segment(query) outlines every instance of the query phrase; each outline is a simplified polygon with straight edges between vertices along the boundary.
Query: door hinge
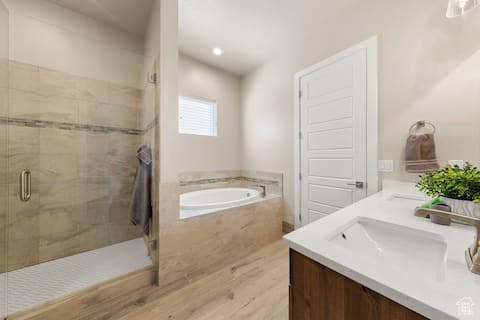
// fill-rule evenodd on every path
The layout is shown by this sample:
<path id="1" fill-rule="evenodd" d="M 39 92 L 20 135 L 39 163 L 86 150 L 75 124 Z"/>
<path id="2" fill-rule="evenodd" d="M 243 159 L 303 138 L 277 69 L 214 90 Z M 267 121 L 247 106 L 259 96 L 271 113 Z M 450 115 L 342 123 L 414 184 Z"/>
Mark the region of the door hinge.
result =
<path id="1" fill-rule="evenodd" d="M 302 92 L 303 91 L 299 90 L 298 95 L 299 98 L 302 98 Z"/>
<path id="2" fill-rule="evenodd" d="M 150 71 L 147 75 L 147 82 L 149 83 L 156 84 L 157 80 L 157 74 L 155 73 L 150 73 Z"/>
<path id="3" fill-rule="evenodd" d="M 153 251 L 157 249 L 157 244 L 156 240 L 150 240 L 152 241 L 148 241 L 148 243 L 149 249 Z"/>
<path id="4" fill-rule="evenodd" d="M 300 212 L 299 217 L 299 221 L 302 222 L 302 215 Z"/>
<path id="5" fill-rule="evenodd" d="M 302 132 L 299 132 L 299 139 L 302 139 Z"/>
<path id="6" fill-rule="evenodd" d="M 299 173 L 299 180 L 302 180 L 302 175 L 303 174 Z"/>

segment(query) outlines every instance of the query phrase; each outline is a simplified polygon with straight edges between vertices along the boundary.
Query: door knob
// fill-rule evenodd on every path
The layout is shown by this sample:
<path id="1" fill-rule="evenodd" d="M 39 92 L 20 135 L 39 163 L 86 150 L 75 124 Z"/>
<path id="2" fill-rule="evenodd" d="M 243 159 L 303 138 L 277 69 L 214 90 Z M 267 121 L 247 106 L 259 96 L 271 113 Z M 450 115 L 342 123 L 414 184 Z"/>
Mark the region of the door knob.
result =
<path id="1" fill-rule="evenodd" d="M 363 189 L 364 187 L 364 182 L 362 181 L 357 181 L 353 183 L 347 183 L 347 185 L 355 186 L 356 188 Z"/>

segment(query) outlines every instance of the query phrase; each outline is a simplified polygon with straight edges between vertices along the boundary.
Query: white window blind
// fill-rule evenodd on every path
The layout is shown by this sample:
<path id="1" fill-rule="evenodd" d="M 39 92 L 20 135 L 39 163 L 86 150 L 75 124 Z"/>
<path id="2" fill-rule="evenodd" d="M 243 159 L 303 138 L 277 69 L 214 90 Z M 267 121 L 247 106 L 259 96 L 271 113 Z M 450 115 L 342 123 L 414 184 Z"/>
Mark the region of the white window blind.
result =
<path id="1" fill-rule="evenodd" d="M 217 136 L 217 106 L 215 102 L 180 96 L 179 101 L 178 113 L 179 133 L 184 134 L 188 134 L 210 136 Z"/>

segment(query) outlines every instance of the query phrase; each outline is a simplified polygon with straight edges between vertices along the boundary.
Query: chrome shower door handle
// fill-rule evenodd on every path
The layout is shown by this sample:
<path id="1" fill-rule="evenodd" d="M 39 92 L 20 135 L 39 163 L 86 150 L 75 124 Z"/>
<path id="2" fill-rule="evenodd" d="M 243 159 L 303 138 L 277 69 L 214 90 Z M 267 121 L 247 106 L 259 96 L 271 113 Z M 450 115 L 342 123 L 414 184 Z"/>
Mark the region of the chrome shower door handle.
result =
<path id="1" fill-rule="evenodd" d="M 29 169 L 25 169 L 21 172 L 20 179 L 20 200 L 23 201 L 27 201 L 30 199 L 31 195 L 31 173 Z"/>

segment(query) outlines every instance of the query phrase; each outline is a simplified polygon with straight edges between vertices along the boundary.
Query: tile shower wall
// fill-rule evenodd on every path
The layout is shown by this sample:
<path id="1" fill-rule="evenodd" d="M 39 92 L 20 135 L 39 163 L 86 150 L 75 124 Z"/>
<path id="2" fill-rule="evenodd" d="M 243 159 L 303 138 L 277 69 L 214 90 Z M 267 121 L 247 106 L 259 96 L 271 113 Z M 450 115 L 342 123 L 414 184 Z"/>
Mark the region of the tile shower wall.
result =
<path id="1" fill-rule="evenodd" d="M 9 156 L 8 181 L 8 193 L 10 205 L 9 216 L 8 263 L 11 270 L 140 237 L 141 233 L 128 220 L 127 213 L 137 162 L 135 156 L 142 139 L 141 106 L 141 90 L 102 81 L 80 77 L 21 63 L 10 61 L 9 93 L 10 97 L 9 119 L 2 118 L 4 123 L 9 122 L 8 152 Z M 32 170 L 32 196 L 29 202 L 20 202 L 19 197 L 19 174 L 24 167 Z"/>

